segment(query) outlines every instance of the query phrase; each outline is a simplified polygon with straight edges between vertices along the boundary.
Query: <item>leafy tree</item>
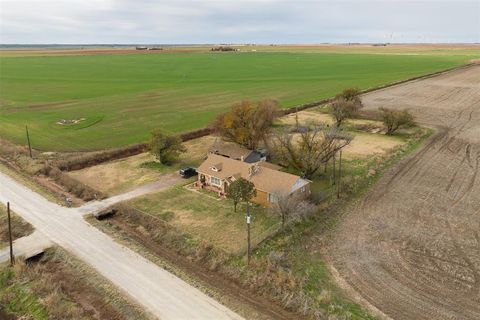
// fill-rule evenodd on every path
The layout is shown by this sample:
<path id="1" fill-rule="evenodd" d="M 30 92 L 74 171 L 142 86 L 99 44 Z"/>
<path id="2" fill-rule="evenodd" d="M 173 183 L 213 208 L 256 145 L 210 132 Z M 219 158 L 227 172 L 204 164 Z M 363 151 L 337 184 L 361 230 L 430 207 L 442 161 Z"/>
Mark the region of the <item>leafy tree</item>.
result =
<path id="1" fill-rule="evenodd" d="M 344 120 L 351 118 L 357 115 L 359 111 L 363 106 L 359 94 L 360 94 L 360 90 L 356 88 L 348 88 L 336 95 L 334 100 L 331 105 L 331 112 L 336 121 L 336 126 L 339 127 Z"/>
<path id="2" fill-rule="evenodd" d="M 212 125 L 213 129 L 227 140 L 232 141 L 251 149 L 256 149 L 260 141 L 264 140 L 270 129 L 274 121 L 279 114 L 279 107 L 277 102 L 272 100 L 264 100 L 259 102 L 243 101 L 233 105 L 230 112 L 220 114 L 215 120 Z"/>
<path id="3" fill-rule="evenodd" d="M 282 229 L 289 223 L 299 219 L 308 215 L 315 212 L 316 208 L 314 204 L 296 195 L 286 193 L 280 192 L 274 194 L 275 201 L 271 209 L 281 217 L 282 225 Z"/>
<path id="4" fill-rule="evenodd" d="M 381 113 L 381 117 L 384 124 L 387 129 L 386 135 L 390 135 L 392 134 L 401 127 L 412 126 L 414 123 L 414 118 L 412 114 L 406 109 L 400 110 L 394 110 L 381 107 L 379 109 Z"/>
<path id="5" fill-rule="evenodd" d="M 339 130 L 338 128 L 332 128 L 322 124 L 310 124 L 307 128 L 298 134 L 294 135 L 290 134 L 286 131 L 276 133 L 272 139 L 274 155 L 290 166 L 300 171 L 305 178 L 312 178 L 315 173 L 327 162 L 332 158 L 334 154 L 351 142 L 352 136 Z"/>
<path id="6" fill-rule="evenodd" d="M 240 178 L 231 183 L 228 187 L 226 196 L 233 200 L 234 206 L 234 212 L 236 212 L 237 204 L 242 201 L 247 202 L 251 200 L 256 194 L 256 190 L 254 184 L 244 178 Z"/>
<path id="7" fill-rule="evenodd" d="M 162 130 L 158 129 L 152 131 L 149 146 L 150 151 L 161 164 L 170 165 L 176 161 L 177 161 L 180 154 L 186 152 L 185 146 L 183 146 L 182 141 L 180 137 L 175 135 L 169 135 L 165 134 Z"/>

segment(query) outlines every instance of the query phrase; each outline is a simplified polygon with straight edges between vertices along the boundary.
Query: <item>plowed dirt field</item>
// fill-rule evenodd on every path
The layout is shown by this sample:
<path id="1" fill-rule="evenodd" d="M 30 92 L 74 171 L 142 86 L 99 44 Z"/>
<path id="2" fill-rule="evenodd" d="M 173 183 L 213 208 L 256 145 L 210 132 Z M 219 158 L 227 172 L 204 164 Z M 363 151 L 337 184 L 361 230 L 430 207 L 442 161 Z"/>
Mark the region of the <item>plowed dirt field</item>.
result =
<path id="1" fill-rule="evenodd" d="M 410 108 L 419 123 L 437 128 L 437 132 L 422 148 L 386 173 L 351 212 L 346 213 L 329 252 L 332 264 L 351 291 L 382 312 L 386 318 L 401 319 L 480 319 L 480 70 L 480 66 L 473 66 L 426 79 L 412 82 L 367 94 L 362 98 L 368 109 L 375 109 L 382 106 L 392 108 Z"/>

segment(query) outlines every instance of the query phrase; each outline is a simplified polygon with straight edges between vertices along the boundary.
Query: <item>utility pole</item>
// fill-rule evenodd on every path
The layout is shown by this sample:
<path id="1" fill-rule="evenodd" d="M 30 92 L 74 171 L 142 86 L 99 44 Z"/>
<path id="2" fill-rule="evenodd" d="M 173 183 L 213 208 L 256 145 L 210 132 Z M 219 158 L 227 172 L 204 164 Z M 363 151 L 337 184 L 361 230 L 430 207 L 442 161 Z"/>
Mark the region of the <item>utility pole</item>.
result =
<path id="1" fill-rule="evenodd" d="M 339 170 L 338 177 L 337 194 L 337 199 L 340 198 L 341 186 L 341 180 L 342 158 L 342 150 L 340 150 L 339 161 Z"/>
<path id="2" fill-rule="evenodd" d="M 10 255 L 10 262 L 11 266 L 13 266 L 15 261 L 14 262 L 13 247 L 13 243 L 11 225 L 11 221 L 10 208 L 10 204 L 11 203 L 7 202 L 7 207 L 8 223 L 9 237 Z"/>
<path id="3" fill-rule="evenodd" d="M 333 183 L 331 184 L 335 185 L 336 181 L 336 151 L 333 155 Z"/>
<path id="4" fill-rule="evenodd" d="M 30 158 L 32 158 L 33 160 L 31 145 L 29 135 L 28 127 L 26 124 L 26 134 L 28 143 Z"/>
<path id="5" fill-rule="evenodd" d="M 250 206 L 248 200 L 247 202 L 247 214 L 246 218 L 247 228 L 247 265 L 251 264 L 250 263 L 251 250 L 250 235 L 250 225 L 251 221 L 250 210 Z"/>

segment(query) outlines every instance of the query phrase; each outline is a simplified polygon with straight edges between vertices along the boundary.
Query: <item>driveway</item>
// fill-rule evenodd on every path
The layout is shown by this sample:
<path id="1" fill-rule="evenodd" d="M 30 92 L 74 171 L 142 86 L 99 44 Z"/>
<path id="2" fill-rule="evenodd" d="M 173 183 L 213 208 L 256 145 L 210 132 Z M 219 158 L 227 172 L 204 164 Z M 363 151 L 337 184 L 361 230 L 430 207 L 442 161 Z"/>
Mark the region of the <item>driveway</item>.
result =
<path id="1" fill-rule="evenodd" d="M 35 227 L 40 232 L 50 240 L 72 253 L 92 267 L 100 274 L 109 280 L 123 292 L 128 295 L 148 312 L 160 319 L 242 319 L 241 317 L 205 294 L 129 249 L 117 243 L 111 238 L 90 225 L 81 217 L 90 210 L 98 210 L 106 207 L 117 201 L 124 200 L 153 191 L 147 187 L 115 198 L 88 204 L 84 207 L 76 208 L 66 208 L 50 202 L 41 196 L 4 174 L 0 172 L 0 199 L 2 203 L 10 202 L 12 210 Z"/>

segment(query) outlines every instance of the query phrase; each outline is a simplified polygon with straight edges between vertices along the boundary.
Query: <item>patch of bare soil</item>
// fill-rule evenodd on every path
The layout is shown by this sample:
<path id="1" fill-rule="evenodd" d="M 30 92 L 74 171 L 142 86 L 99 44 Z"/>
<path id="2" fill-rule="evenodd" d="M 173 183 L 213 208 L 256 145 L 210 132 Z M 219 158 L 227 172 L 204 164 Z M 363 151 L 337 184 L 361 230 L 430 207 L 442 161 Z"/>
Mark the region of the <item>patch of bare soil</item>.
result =
<path id="1" fill-rule="evenodd" d="M 381 311 L 388 317 L 399 319 L 480 319 L 480 70 L 480 66 L 474 66 L 427 79 L 407 83 L 364 95 L 363 102 L 371 110 L 381 107 L 398 108 L 408 107 L 420 123 L 435 127 L 439 130 L 420 150 L 391 169 L 344 217 L 329 251 L 329 258 L 341 277 L 356 294 Z"/>

